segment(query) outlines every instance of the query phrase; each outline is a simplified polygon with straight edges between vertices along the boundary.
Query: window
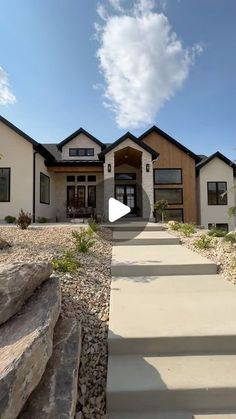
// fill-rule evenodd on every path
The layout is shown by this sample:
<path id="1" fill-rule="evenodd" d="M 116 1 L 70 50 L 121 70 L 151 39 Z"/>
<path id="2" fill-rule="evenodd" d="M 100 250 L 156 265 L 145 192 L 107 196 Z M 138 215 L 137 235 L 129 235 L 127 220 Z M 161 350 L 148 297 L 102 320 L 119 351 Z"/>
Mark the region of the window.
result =
<path id="1" fill-rule="evenodd" d="M 208 229 L 214 229 L 214 228 L 228 232 L 228 230 L 229 228 L 227 223 L 209 223 L 208 225 Z"/>
<path id="2" fill-rule="evenodd" d="M 91 207 L 96 208 L 96 187 L 95 185 L 91 185 L 89 186 L 88 187 L 88 207 Z"/>
<path id="3" fill-rule="evenodd" d="M 167 209 L 164 214 L 165 218 L 165 221 L 169 221 L 171 220 L 181 222 L 183 222 L 183 209 Z"/>
<path id="4" fill-rule="evenodd" d="M 92 148 L 70 148 L 69 151 L 69 156 L 74 157 L 78 157 L 76 156 L 83 157 L 94 156 L 94 149 Z"/>
<path id="5" fill-rule="evenodd" d="M 50 204 L 50 178 L 46 175 L 42 173 L 40 173 L 40 203 L 46 204 Z"/>
<path id="6" fill-rule="evenodd" d="M 10 200 L 10 168 L 0 168 L 0 202 L 9 202 Z"/>
<path id="7" fill-rule="evenodd" d="M 208 201 L 208 205 L 227 205 L 227 194 L 224 194 L 227 190 L 227 182 L 208 182 L 207 185 Z M 224 195 L 222 196 L 223 193 Z"/>
<path id="8" fill-rule="evenodd" d="M 154 189 L 154 198 L 155 202 L 163 199 L 168 201 L 168 204 L 183 204 L 183 189 L 179 188 L 173 189 L 168 188 L 170 189 Z"/>
<path id="9" fill-rule="evenodd" d="M 115 173 L 115 180 L 136 180 L 136 173 Z"/>
<path id="10" fill-rule="evenodd" d="M 67 176 L 67 182 L 75 182 L 75 176 Z"/>
<path id="11" fill-rule="evenodd" d="M 96 176 L 94 175 L 88 175 L 88 179 L 87 177 L 88 182 L 96 182 Z"/>
<path id="12" fill-rule="evenodd" d="M 155 169 L 154 172 L 154 183 L 157 184 L 181 184 L 182 182 L 182 169 Z"/>
<path id="13" fill-rule="evenodd" d="M 84 175 L 81 175 L 77 176 L 77 181 L 80 182 L 85 182 L 86 180 L 86 176 Z"/>

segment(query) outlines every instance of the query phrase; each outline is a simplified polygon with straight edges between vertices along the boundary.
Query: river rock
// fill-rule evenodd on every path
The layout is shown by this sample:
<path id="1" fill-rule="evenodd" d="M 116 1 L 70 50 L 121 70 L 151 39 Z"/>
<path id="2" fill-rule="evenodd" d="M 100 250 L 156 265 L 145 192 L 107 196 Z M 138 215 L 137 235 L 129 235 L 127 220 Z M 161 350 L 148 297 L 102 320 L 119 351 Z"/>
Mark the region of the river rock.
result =
<path id="1" fill-rule="evenodd" d="M 5 322 L 16 313 L 20 310 L 24 303 L 32 294 L 36 288 L 40 286 L 42 282 L 49 278 L 52 272 L 52 267 L 50 263 L 46 262 L 42 262 L 38 263 L 15 263 L 7 265 L 0 265 L 0 324 Z"/>
<path id="2" fill-rule="evenodd" d="M 39 383 L 45 370 L 47 362 L 51 356 L 53 347 L 53 332 L 60 312 L 61 298 L 59 280 L 56 278 L 51 278 L 45 282 L 41 286 L 27 302 L 17 315 L 13 317 L 0 327 L 0 419 L 13 419 L 17 417 L 29 396 Z"/>
<path id="3" fill-rule="evenodd" d="M 67 419 L 74 419 L 77 400 L 78 374 L 81 345 L 81 329 L 79 324 L 76 320 L 70 319 L 60 319 L 57 324 L 55 329 L 54 338 L 53 353 L 49 361 L 41 381 L 29 398 L 23 410 L 18 419 L 30 419 L 34 418 L 41 419 L 56 419 L 60 418 Z"/>

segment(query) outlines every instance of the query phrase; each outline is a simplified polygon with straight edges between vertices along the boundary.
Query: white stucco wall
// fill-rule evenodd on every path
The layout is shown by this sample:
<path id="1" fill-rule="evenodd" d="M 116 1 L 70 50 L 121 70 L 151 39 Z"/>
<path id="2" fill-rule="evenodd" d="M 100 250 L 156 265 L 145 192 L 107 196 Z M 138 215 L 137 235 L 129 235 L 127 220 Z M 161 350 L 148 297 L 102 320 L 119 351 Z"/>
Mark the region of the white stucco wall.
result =
<path id="1" fill-rule="evenodd" d="M 9 215 L 17 217 L 21 208 L 25 211 L 32 213 L 33 205 L 33 145 L 27 141 L 13 130 L 0 121 L 0 153 L 2 154 L 2 158 L 0 161 L 0 167 L 7 167 L 11 168 L 11 179 L 10 198 L 10 202 L 0 202 L 0 219 L 4 219 L 5 215 Z"/>
<path id="2" fill-rule="evenodd" d="M 35 216 L 37 222 L 37 217 L 46 217 L 50 221 L 55 221 L 56 215 L 55 189 L 55 174 L 48 172 L 47 168 L 44 163 L 45 159 L 44 157 L 37 153 L 36 155 L 35 170 Z M 50 178 L 50 204 L 46 204 L 40 203 L 40 172 L 46 175 Z"/>
<path id="3" fill-rule="evenodd" d="M 62 149 L 62 159 L 65 160 L 98 160 L 98 155 L 101 151 L 101 147 L 96 143 L 86 136 L 85 134 L 81 133 L 73 139 L 66 144 Z M 80 156 L 73 157 L 69 156 L 69 149 L 72 148 L 94 148 L 94 156 L 84 156 L 78 157 Z"/>
<path id="4" fill-rule="evenodd" d="M 235 192 L 233 191 L 229 192 L 227 197 L 228 201 L 228 205 L 208 205 L 207 186 L 207 182 L 213 181 L 214 182 L 227 182 L 227 189 L 232 188 L 234 182 L 233 173 L 233 169 L 228 165 L 218 158 L 215 158 L 211 161 L 201 169 L 198 180 L 199 184 L 199 196 L 200 218 L 200 224 L 207 228 L 209 223 L 227 223 L 229 226 L 229 230 L 233 230 L 235 227 L 235 219 L 229 219 L 228 214 L 228 208 L 234 206 L 235 198 Z"/>

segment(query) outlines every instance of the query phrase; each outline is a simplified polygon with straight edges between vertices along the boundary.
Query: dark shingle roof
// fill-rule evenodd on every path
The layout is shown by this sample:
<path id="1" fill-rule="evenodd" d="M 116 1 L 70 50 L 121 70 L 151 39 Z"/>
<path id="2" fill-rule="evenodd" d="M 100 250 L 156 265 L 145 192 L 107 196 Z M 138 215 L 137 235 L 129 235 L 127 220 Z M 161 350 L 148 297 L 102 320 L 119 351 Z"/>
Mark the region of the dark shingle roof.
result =
<path id="1" fill-rule="evenodd" d="M 59 161 L 61 160 L 61 153 L 58 149 L 57 144 L 49 143 L 46 143 L 42 144 L 45 149 L 50 153 L 51 153 L 56 160 Z"/>

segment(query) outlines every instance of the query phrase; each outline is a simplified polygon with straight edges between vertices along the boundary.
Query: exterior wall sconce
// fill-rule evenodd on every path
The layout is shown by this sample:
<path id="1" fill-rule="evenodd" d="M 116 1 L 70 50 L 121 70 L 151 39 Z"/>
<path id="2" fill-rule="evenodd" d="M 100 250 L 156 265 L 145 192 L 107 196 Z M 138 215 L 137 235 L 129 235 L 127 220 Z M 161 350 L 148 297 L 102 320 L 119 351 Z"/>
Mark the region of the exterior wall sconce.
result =
<path id="1" fill-rule="evenodd" d="M 150 172 L 150 164 L 146 164 L 146 172 Z"/>
<path id="2" fill-rule="evenodd" d="M 110 174 L 111 170 L 111 164 L 108 164 L 108 171 Z"/>

